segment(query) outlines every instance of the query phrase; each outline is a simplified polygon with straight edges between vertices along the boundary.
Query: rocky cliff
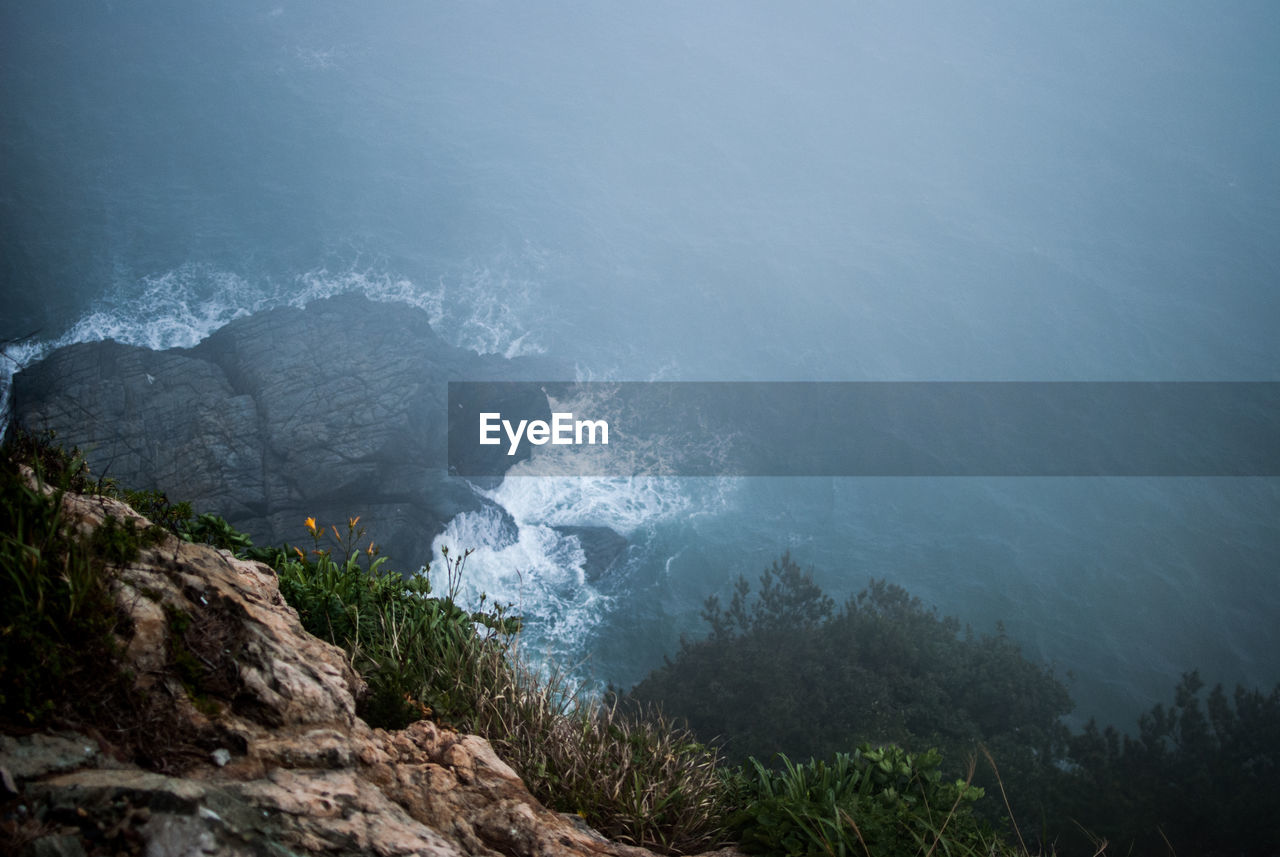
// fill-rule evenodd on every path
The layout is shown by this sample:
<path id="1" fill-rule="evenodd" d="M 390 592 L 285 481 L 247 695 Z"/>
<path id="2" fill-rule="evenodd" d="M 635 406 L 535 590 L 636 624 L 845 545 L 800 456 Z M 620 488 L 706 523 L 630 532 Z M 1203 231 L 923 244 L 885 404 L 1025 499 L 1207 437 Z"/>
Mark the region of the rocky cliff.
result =
<path id="1" fill-rule="evenodd" d="M 130 677 L 148 700 L 147 768 L 137 766 L 110 729 L 0 736 L 0 775 L 6 795 L 0 841 L 29 854 L 268 855 L 302 854 L 453 855 L 649 855 L 646 851 L 606 841 L 575 819 L 543 808 L 484 740 L 420 721 L 397 733 L 371 728 L 354 715 L 363 686 L 342 651 L 307 634 L 280 595 L 273 572 L 264 565 L 234 559 L 230 554 L 168 537 L 122 566 L 111 584 L 120 614 L 120 653 Z M 66 494 L 62 500 L 67 517 L 84 532 L 99 526 L 106 517 L 142 521 L 131 508 L 113 499 Z M 203 679 L 197 692 L 182 672 L 182 661 L 195 658 Z"/>
<path id="2" fill-rule="evenodd" d="M 302 540 L 302 519 L 343 520 L 358 513 L 400 568 L 427 562 L 431 541 L 450 517 L 484 503 L 465 483 L 447 476 L 447 383 L 451 380 L 543 380 L 566 376 L 565 369 L 543 359 L 484 356 L 447 344 L 431 327 L 426 313 L 405 305 L 376 303 L 355 295 L 341 295 L 299 309 L 285 307 L 241 318 L 217 331 L 194 348 L 157 351 L 106 341 L 64 347 L 14 377 L 14 423 L 36 431 L 54 429 L 60 445 L 81 447 L 96 474 L 109 476 L 134 489 L 155 488 L 222 516 L 263 545 Z"/>

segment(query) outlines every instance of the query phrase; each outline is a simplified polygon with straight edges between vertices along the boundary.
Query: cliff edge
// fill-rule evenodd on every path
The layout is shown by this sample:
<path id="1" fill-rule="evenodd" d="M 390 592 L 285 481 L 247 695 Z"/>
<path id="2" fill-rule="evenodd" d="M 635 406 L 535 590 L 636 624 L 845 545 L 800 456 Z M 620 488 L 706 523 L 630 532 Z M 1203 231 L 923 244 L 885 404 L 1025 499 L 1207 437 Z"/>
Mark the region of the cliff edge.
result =
<path id="1" fill-rule="evenodd" d="M 120 566 L 110 585 L 118 612 L 118 648 L 126 673 L 146 705 L 137 714 L 143 733 L 124 739 L 119 728 L 0 735 L 0 776 L 5 794 L 4 838 L 22 854 L 267 855 L 650 855 L 649 851 L 607 841 L 575 818 L 542 807 L 484 739 L 420 721 L 399 732 L 371 728 L 354 713 L 363 684 L 341 650 L 308 634 L 282 596 L 271 568 L 166 535 Z M 65 518 L 84 533 L 111 519 L 141 527 L 149 523 L 119 500 L 68 492 L 61 497 Z M 149 764 L 137 765 L 139 746 Z"/>

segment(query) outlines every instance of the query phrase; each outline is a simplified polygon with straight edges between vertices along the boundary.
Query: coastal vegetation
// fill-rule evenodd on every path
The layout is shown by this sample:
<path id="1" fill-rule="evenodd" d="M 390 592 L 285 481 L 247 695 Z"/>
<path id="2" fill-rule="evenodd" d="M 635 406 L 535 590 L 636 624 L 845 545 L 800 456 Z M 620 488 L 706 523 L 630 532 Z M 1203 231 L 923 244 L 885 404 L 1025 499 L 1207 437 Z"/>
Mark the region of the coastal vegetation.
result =
<path id="1" fill-rule="evenodd" d="M 610 838 L 668 853 L 690 853 L 733 842 L 750 853 L 783 855 L 1266 854 L 1280 838 L 1280 691 L 1206 689 L 1196 673 L 1186 674 L 1168 706 L 1155 706 L 1130 735 L 1092 723 L 1075 735 L 1060 723 L 1072 702 L 1053 671 L 1028 660 L 1003 632 L 975 633 L 883 580 L 838 606 L 787 553 L 764 569 L 755 588 L 740 578 L 726 604 L 714 596 L 705 604 L 706 638 L 684 641 L 679 652 L 628 693 L 587 694 L 562 671 L 529 664 L 519 652 L 521 620 L 508 605 L 457 601 L 468 553 L 446 553 L 435 574 L 394 572 L 355 516 L 337 526 L 311 518 L 299 522 L 300 544 L 261 548 L 222 519 L 154 491 L 130 492 L 92 477 L 78 452 L 63 453 L 45 439 L 15 433 L 0 460 L 0 722 L 10 734 L 50 728 L 89 729 L 139 765 L 160 771 L 182 770 L 195 756 L 166 722 L 161 701 L 141 690 L 118 664 L 129 621 L 111 594 L 120 569 L 170 534 L 266 562 L 308 632 L 340 646 L 368 686 L 357 711 L 371 725 L 395 730 L 421 718 L 484 736 L 545 805 L 578 816 Z M 189 617 L 171 611 L 168 663 L 197 708 L 216 719 L 218 706 L 205 697 L 215 681 Z M 149 523 L 109 513 L 92 529 L 65 517 L 63 492 L 118 498 L 145 515 Z"/>
<path id="2" fill-rule="evenodd" d="M 1202 701 L 1204 684 L 1194 671 L 1182 677 L 1170 706 L 1158 705 L 1140 717 L 1134 735 L 1091 722 L 1075 735 L 1060 720 L 1073 707 L 1066 687 L 1049 668 L 1029 661 L 1001 629 L 982 635 L 922 604 L 900 587 L 878 580 L 839 607 L 787 553 L 762 571 L 755 590 L 740 576 L 727 605 L 713 595 L 703 606 L 708 636 L 683 642 L 678 653 L 631 690 L 631 698 L 685 720 L 699 738 L 718 745 L 729 760 L 759 770 L 757 759 L 769 760 L 795 778 L 789 758 L 840 759 L 851 747 L 888 745 L 936 763 L 949 779 L 958 777 L 1001 799 L 972 802 L 973 812 L 1033 851 L 1064 854 L 1240 854 L 1271 855 L 1280 833 L 1280 685 L 1268 692 L 1237 687 L 1231 696 L 1219 684 Z M 831 768 L 813 767 L 826 779 Z M 828 825 L 840 814 L 827 811 Z"/>

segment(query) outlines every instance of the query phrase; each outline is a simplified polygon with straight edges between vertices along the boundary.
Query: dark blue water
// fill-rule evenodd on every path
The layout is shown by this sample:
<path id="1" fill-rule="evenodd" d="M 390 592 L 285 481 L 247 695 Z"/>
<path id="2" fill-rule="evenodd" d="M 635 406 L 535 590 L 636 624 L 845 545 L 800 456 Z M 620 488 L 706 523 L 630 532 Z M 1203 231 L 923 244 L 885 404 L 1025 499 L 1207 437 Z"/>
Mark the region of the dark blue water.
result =
<path id="1" fill-rule="evenodd" d="M 10 3 L 0 14 L 0 337 L 39 333 L 12 356 L 29 361 L 53 343 L 108 336 L 159 347 L 190 344 L 236 315 L 352 289 L 425 308 L 449 340 L 490 353 L 552 353 L 575 362 L 580 378 L 651 380 L 1280 380 L 1280 229 L 1280 12 L 1270 3 L 1039 4 L 811 3 L 800 8 L 740 3 L 378 4 L 372 11 L 334 2 Z M 899 479 L 614 481 L 519 479 L 494 492 L 522 526 L 510 545 L 485 518 L 455 520 L 445 540 L 482 549 L 470 560 L 472 590 L 511 599 L 532 619 L 528 648 L 571 660 L 602 681 L 633 682 L 697 626 L 700 601 L 789 548 L 838 597 L 884 576 L 984 631 L 1000 618 L 1030 654 L 1074 671 L 1079 710 L 1122 721 L 1169 692 L 1180 670 L 1198 667 L 1210 679 L 1268 684 L 1280 678 L 1280 495 L 1274 479 Z M 586 581 L 580 547 L 550 528 L 564 523 L 610 525 L 631 539 L 623 564 L 604 580 Z"/>

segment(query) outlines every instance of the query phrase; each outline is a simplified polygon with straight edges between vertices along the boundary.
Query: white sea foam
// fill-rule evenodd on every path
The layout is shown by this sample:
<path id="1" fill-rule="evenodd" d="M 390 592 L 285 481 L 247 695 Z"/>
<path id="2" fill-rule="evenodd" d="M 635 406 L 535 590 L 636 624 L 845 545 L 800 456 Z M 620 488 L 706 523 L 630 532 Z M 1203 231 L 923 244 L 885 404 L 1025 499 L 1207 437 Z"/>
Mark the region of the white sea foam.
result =
<path id="1" fill-rule="evenodd" d="M 664 477 L 609 478 L 593 477 L 526 477 L 509 475 L 498 487 L 481 493 L 510 514 L 515 530 L 494 510 L 463 514 L 453 519 L 433 545 L 434 567 L 441 570 L 440 548 L 447 545 L 452 552 L 474 547 L 475 553 L 468 559 L 463 595 L 472 604 L 484 592 L 492 600 L 512 603 L 526 619 L 525 652 L 564 667 L 579 663 L 590 650 L 593 633 L 609 625 L 616 602 L 585 577 L 586 557 L 577 538 L 555 528 L 573 526 L 604 526 L 627 537 L 639 557 L 644 555 L 655 528 L 666 522 L 717 514 L 725 509 L 739 479 L 683 479 Z"/>
<path id="2" fill-rule="evenodd" d="M 269 294 L 235 274 L 200 265 L 188 264 L 160 275 L 145 277 L 126 287 L 119 287 L 95 302 L 88 312 L 60 337 L 44 340 L 32 340 L 9 346 L 0 373 L 0 412 L 5 426 L 8 421 L 9 388 L 13 374 L 60 347 L 77 343 L 111 339 L 124 343 L 159 350 L 193 346 L 230 321 L 271 305 Z"/>
<path id="3" fill-rule="evenodd" d="M 507 358 L 544 353 L 545 349 L 523 319 L 534 314 L 538 293 L 537 283 L 529 278 L 507 273 L 477 264 L 460 276 L 440 276 L 430 287 L 406 278 L 378 272 L 351 270 L 339 272 L 317 269 L 299 276 L 286 303 L 300 308 L 313 301 L 349 292 L 358 292 L 375 301 L 407 304 L 427 312 L 432 327 L 450 343 L 483 354 L 501 354 Z"/>
<path id="4" fill-rule="evenodd" d="M 433 544 L 431 577 L 433 590 L 441 594 L 447 590 L 446 564 L 440 550 L 447 546 L 455 559 L 465 550 L 473 550 L 466 560 L 457 599 L 463 604 L 475 608 L 484 596 L 489 604 L 509 604 L 526 622 L 522 640 L 526 650 L 560 663 L 579 657 L 585 640 L 610 608 L 611 600 L 585 581 L 584 569 L 586 557 L 576 537 L 565 535 L 546 525 L 519 522 L 513 535 L 496 510 L 488 509 L 456 516 Z"/>
<path id="5" fill-rule="evenodd" d="M 538 282 L 522 273 L 506 273 L 507 256 L 499 254 L 491 265 L 476 264 L 455 275 L 440 275 L 429 285 L 381 271 L 355 268 L 337 272 L 319 267 L 286 281 L 254 280 L 203 264 L 189 263 L 164 273 L 121 284 L 93 303 L 88 312 L 60 336 L 43 340 L 33 340 L 7 345 L 0 360 L 0 432 L 8 424 L 10 383 L 14 373 L 66 345 L 110 339 L 156 350 L 193 346 L 236 318 L 280 306 L 304 307 L 311 302 L 349 292 L 360 293 L 375 301 L 407 304 L 426 311 L 433 327 L 451 344 L 484 354 L 497 353 L 509 358 L 546 352 L 535 332 L 524 324 L 521 317 L 537 315 Z M 523 256 L 510 263 L 523 273 L 530 266 Z"/>
<path id="6" fill-rule="evenodd" d="M 515 603 L 528 619 L 529 647 L 526 651 L 550 655 L 562 666 L 576 664 L 588 653 L 594 631 L 609 626 L 614 602 L 584 575 L 586 559 L 576 536 L 564 534 L 555 528 L 582 526 L 605 527 L 626 537 L 632 549 L 628 554 L 632 563 L 648 563 L 655 531 L 665 523 L 716 515 L 727 509 L 741 482 L 732 478 L 622 477 L 537 475 L 590 471 L 589 462 L 570 467 L 562 457 L 607 454 L 614 459 L 609 470 L 627 469 L 616 462 L 619 455 L 636 455 L 635 470 L 662 470 L 662 462 L 689 453 L 681 438 L 667 438 L 626 452 L 615 448 L 542 445 L 534 448 L 530 457 L 514 465 L 496 488 L 479 492 L 507 512 L 515 524 L 515 533 L 492 512 L 464 514 L 453 520 L 433 547 L 433 554 L 444 544 L 452 549 L 477 548 L 468 563 L 467 594 L 474 598 L 483 592 Z M 574 389 L 551 403 L 553 410 L 568 411 L 595 419 L 613 419 L 618 401 L 611 384 L 604 382 Z M 608 584 L 610 592 L 626 592 L 627 566 Z"/>

